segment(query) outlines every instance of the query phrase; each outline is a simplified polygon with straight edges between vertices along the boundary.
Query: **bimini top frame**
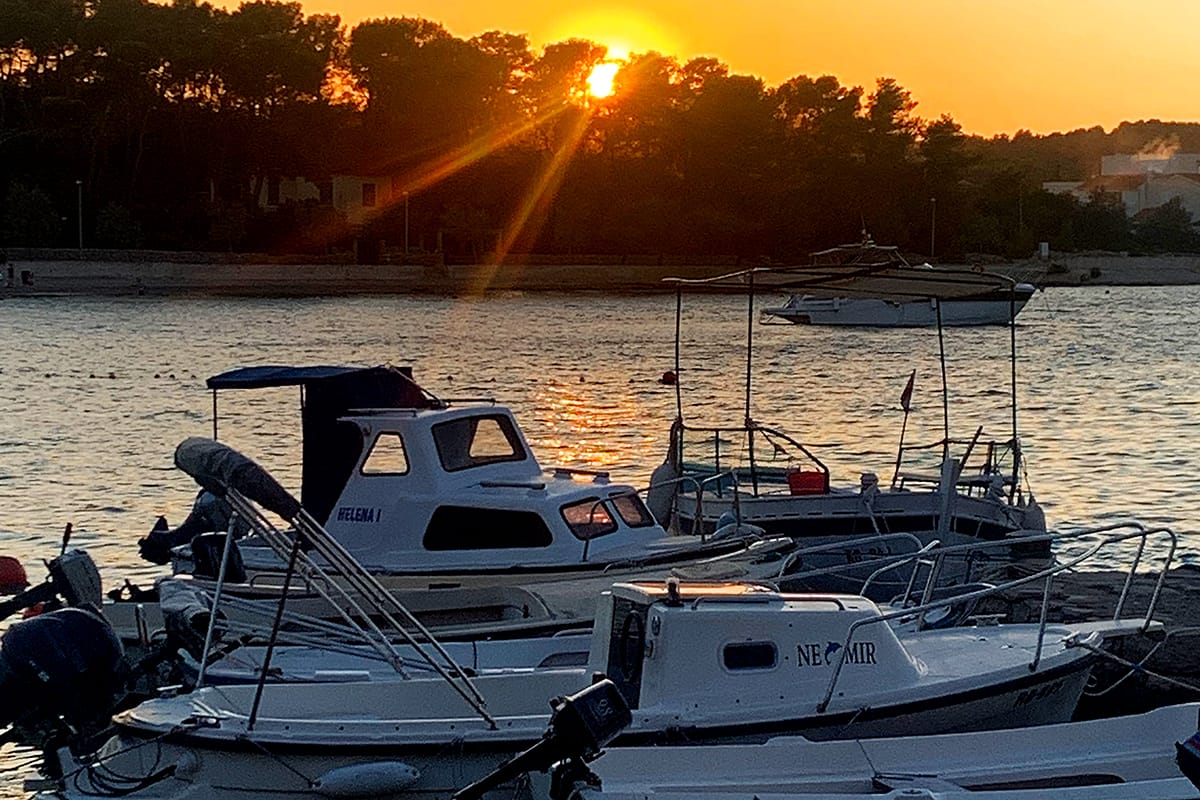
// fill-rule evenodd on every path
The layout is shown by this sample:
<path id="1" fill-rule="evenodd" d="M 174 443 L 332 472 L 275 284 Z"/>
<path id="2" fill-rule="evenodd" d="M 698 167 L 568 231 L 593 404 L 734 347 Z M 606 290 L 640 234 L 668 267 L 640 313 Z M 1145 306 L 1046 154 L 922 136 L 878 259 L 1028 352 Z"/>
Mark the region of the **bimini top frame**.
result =
<path id="1" fill-rule="evenodd" d="M 970 270 L 916 267 L 885 258 L 864 263 L 844 263 L 783 267 L 757 267 L 706 278 L 689 279 L 672 277 L 663 280 L 676 286 L 676 305 L 674 365 L 677 420 L 683 421 L 681 366 L 682 297 L 685 290 L 704 292 L 720 291 L 746 293 L 748 300 L 747 317 L 744 422 L 748 429 L 752 425 L 751 410 L 753 363 L 754 302 L 757 290 L 880 299 L 936 300 L 939 359 L 942 381 L 943 427 L 943 458 L 948 457 L 950 443 L 947 369 L 941 301 L 993 292 L 1008 292 L 1010 299 L 1009 329 L 1010 333 L 1010 396 L 1013 463 L 1008 499 L 1012 501 L 1018 485 L 1022 461 L 1018 434 L 1016 318 L 1016 281 L 1008 276 Z M 754 462 L 753 443 L 751 439 L 749 457 Z"/>

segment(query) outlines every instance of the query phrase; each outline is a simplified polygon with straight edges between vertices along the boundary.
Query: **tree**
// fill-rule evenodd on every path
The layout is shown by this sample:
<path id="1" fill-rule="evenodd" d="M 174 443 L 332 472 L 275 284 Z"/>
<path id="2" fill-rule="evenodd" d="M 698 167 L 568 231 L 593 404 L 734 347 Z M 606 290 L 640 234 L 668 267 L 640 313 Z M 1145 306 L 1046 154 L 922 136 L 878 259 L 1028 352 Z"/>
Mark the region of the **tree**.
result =
<path id="1" fill-rule="evenodd" d="M 0 240 L 11 246 L 38 247 L 49 247 L 61 244 L 62 226 L 60 217 L 49 196 L 39 188 L 13 182 L 9 187 L 4 199 L 4 212 L 0 220 Z"/>
<path id="2" fill-rule="evenodd" d="M 238 9 L 222 19 L 219 31 L 221 78 L 229 102 L 256 115 L 269 117 L 274 110 L 289 103 L 317 101 L 328 67 L 337 50 L 340 22 L 337 16 L 313 15 L 305 18 L 298 2 L 279 2 L 275 0 L 255 0 L 242 3 Z"/>
<path id="3" fill-rule="evenodd" d="M 1126 251 L 1131 243 L 1131 228 L 1119 195 L 1111 192 L 1096 192 L 1089 201 L 1082 206 L 1072 222 L 1074 245 L 1083 250 L 1094 249 L 1114 251 Z"/>
<path id="4" fill-rule="evenodd" d="M 958 252 L 958 242 L 950 235 L 942 235 L 940 248 L 937 247 L 938 231 L 953 234 L 961 225 L 966 199 L 963 183 L 969 159 L 964 150 L 965 140 L 960 125 L 947 114 L 925 125 L 918 146 L 919 156 L 923 164 L 923 178 L 925 193 L 931 200 L 929 218 L 931 247 L 938 248 L 939 253 L 930 253 L 931 258 L 941 254 Z M 940 205 L 940 215 L 936 211 Z"/>
<path id="5" fill-rule="evenodd" d="M 1184 207 L 1179 197 L 1174 197 L 1164 204 L 1155 208 L 1145 209 L 1133 219 L 1133 239 L 1138 249 L 1150 253 L 1179 252 L 1191 253 L 1200 252 L 1200 236 L 1197 232 L 1196 224 L 1191 215 Z"/>

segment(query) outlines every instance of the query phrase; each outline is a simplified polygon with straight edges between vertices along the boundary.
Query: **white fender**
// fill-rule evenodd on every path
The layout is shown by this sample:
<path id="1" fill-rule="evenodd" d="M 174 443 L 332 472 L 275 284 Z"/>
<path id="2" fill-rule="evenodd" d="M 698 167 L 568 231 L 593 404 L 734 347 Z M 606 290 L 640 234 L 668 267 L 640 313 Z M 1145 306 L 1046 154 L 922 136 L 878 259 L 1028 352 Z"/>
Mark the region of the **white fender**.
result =
<path id="1" fill-rule="evenodd" d="M 313 791 L 323 797 L 340 798 L 356 798 L 392 794 L 408 789 L 420 779 L 420 771 L 405 763 L 396 761 L 356 764 L 332 769 L 318 777 L 314 783 Z"/>

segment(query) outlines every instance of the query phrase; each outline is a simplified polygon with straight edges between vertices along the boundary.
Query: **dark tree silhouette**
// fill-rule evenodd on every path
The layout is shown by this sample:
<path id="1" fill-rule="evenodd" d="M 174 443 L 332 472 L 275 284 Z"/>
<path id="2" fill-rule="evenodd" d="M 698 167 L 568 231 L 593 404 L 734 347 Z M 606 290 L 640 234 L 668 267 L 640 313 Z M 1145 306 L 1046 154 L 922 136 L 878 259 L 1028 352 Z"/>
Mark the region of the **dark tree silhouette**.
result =
<path id="1" fill-rule="evenodd" d="M 298 2 L 255 0 L 228 11 L 197 0 L 0 0 L 0 244 L 74 245 L 81 194 L 86 242 L 126 246 L 319 252 L 351 247 L 355 237 L 445 248 L 448 258 L 478 258 L 492 252 L 801 260 L 813 250 L 858 238 L 865 228 L 879 241 L 949 262 L 978 252 L 1025 258 L 1044 240 L 1056 248 L 1179 252 L 1200 249 L 1188 208 L 1178 201 L 1128 219 L 1116 195 L 1098 194 L 1087 202 L 1041 190 L 1045 181 L 1082 181 L 1096 174 L 1102 156 L 1146 150 L 1200 152 L 1200 125 L 1149 120 L 1045 135 L 967 136 L 951 116 L 922 120 L 915 97 L 893 78 L 881 77 L 868 91 L 827 76 L 797 75 L 774 87 L 708 57 L 681 63 L 658 52 L 635 54 L 622 63 L 612 97 L 590 97 L 587 76 L 608 54 L 602 44 L 574 38 L 533 51 L 526 36 L 496 30 L 463 40 L 428 18 L 384 18 L 345 28 L 336 16 L 304 15 Z M 392 201 L 367 222 L 353 227 L 332 202 L 333 185 L 357 178 L 390 181 Z M 280 201 L 276 187 L 295 177 L 309 180 L 312 196 Z"/>

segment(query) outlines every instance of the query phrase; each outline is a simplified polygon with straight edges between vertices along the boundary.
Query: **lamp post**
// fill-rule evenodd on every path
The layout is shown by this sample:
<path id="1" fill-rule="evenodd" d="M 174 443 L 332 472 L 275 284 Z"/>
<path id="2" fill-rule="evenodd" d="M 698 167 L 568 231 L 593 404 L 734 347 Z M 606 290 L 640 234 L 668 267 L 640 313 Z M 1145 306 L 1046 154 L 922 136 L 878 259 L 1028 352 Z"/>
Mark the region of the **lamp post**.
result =
<path id="1" fill-rule="evenodd" d="M 409 250 L 409 192 L 405 191 L 404 194 L 404 252 L 407 257 Z"/>
<path id="2" fill-rule="evenodd" d="M 930 244 L 930 257 L 933 258 L 935 253 L 936 214 L 936 198 L 930 198 L 931 208 L 931 221 Z"/>
<path id="3" fill-rule="evenodd" d="M 83 231 L 82 208 L 83 203 L 82 198 L 82 189 L 83 183 L 80 178 L 75 181 L 77 188 L 77 222 L 78 244 L 78 249 L 83 250 Z"/>

